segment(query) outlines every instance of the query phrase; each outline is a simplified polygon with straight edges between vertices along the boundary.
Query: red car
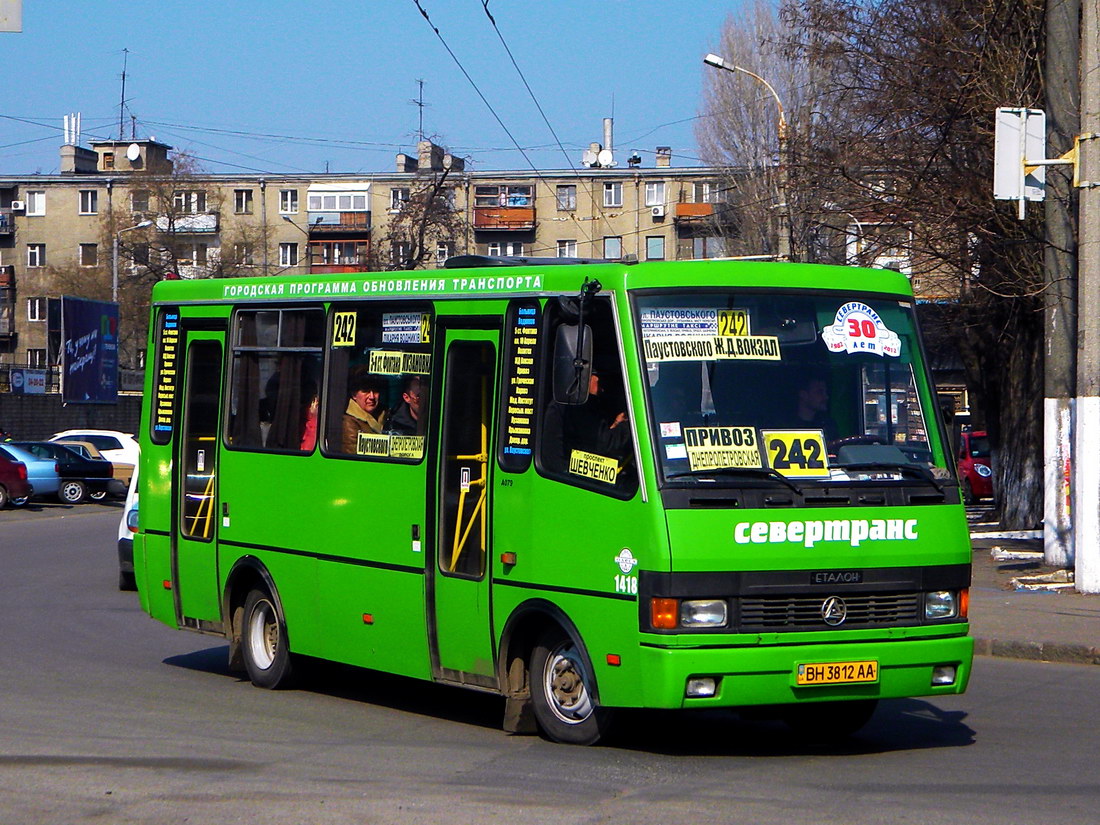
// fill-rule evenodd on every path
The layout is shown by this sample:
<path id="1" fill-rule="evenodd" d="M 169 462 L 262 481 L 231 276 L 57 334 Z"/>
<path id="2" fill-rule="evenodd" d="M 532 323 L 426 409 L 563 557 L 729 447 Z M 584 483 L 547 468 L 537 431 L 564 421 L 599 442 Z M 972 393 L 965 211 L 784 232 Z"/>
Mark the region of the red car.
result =
<path id="1" fill-rule="evenodd" d="M 0 508 L 5 507 L 12 498 L 19 499 L 29 497 L 33 492 L 33 488 L 28 481 L 28 476 L 26 466 L 20 462 L 13 461 L 4 456 L 0 456 Z"/>
<path id="2" fill-rule="evenodd" d="M 970 431 L 961 433 L 957 464 L 965 502 L 970 505 L 980 499 L 993 497 L 992 471 L 988 436 L 985 431 Z"/>

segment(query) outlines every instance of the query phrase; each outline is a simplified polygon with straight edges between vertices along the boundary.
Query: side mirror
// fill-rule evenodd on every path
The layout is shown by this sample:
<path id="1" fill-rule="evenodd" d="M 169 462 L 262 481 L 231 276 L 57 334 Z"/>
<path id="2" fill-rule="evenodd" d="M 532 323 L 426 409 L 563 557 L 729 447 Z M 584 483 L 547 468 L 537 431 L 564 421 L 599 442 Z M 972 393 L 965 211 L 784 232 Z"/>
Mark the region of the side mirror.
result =
<path id="1" fill-rule="evenodd" d="M 582 328 L 576 324 L 563 324 L 556 329 L 553 363 L 553 397 L 555 402 L 570 405 L 578 405 L 587 403 L 589 383 L 592 370 L 592 330 L 587 324 Z M 577 338 L 581 339 L 579 348 Z"/>

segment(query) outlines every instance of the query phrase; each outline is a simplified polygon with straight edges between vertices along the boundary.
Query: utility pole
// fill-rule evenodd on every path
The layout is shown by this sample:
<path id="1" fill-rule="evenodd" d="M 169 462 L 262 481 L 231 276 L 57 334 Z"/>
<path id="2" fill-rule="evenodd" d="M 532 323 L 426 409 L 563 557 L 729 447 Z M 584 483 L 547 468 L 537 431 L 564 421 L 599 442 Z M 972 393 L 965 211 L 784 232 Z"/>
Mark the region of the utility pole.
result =
<path id="1" fill-rule="evenodd" d="M 1073 467 L 1072 426 L 1076 376 L 1077 229 L 1074 212 L 1074 192 L 1069 175 L 1059 172 L 1047 176 L 1047 196 L 1044 200 L 1045 249 L 1044 336 L 1044 556 L 1047 564 L 1065 569 L 1074 563 L 1073 525 L 1070 493 Z M 1079 19 L 1081 0 L 1048 0 L 1045 14 L 1047 45 L 1044 64 L 1047 123 L 1047 157 L 1060 157 L 1073 148 L 1073 139 L 1080 132 L 1078 56 L 1070 45 L 1080 43 Z"/>
<path id="2" fill-rule="evenodd" d="M 1078 592 L 1100 593 L 1100 430 L 1100 138 L 1100 38 L 1100 2 L 1087 0 L 1082 5 L 1080 52 L 1081 106 L 1081 139 L 1079 147 L 1079 166 L 1078 335 L 1076 418 L 1073 514 L 1075 529 L 1075 584 Z"/>

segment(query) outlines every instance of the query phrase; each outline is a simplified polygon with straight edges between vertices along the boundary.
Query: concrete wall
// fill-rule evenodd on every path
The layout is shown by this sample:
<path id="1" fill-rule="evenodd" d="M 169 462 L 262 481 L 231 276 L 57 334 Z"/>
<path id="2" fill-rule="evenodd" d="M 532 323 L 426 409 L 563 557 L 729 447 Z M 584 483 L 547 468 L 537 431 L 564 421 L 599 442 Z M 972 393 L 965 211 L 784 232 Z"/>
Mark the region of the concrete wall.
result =
<path id="1" fill-rule="evenodd" d="M 92 405 L 80 404 L 62 405 L 60 395 L 54 394 L 26 396 L 0 393 L 0 428 L 8 432 L 16 439 L 43 440 L 57 432 L 67 429 L 78 428 L 112 429 L 137 434 L 139 425 L 142 399 L 140 395 L 120 396 L 117 404 Z"/>

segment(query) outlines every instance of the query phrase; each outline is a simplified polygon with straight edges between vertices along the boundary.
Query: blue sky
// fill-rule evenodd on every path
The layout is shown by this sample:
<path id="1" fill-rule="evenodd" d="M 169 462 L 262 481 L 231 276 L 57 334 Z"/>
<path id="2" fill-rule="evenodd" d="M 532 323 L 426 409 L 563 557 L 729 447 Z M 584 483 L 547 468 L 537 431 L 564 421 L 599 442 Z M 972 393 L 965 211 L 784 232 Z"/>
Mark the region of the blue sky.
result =
<path id="1" fill-rule="evenodd" d="M 64 114 L 81 112 L 84 142 L 118 136 L 123 49 L 129 49 L 124 134 L 128 139 L 134 115 L 139 137 L 152 137 L 195 155 L 209 171 L 308 172 L 363 172 L 392 170 L 394 153 L 414 148 L 418 124 L 417 79 L 424 79 L 424 130 L 457 154 L 471 157 L 473 169 L 530 169 L 411 0 L 265 0 L 158 0 L 23 0 L 23 33 L 0 34 L 0 48 L 8 79 L 0 98 L 0 174 L 56 173 Z M 699 106 L 703 56 L 717 45 L 722 23 L 741 3 L 704 0 L 490 0 L 489 10 L 574 165 L 589 142 L 602 140 L 602 117 L 614 115 L 616 153 L 621 164 L 632 149 L 641 152 L 644 166 L 652 166 L 655 146 L 672 146 L 675 166 L 699 164 L 693 130 Z M 568 163 L 536 108 L 478 0 L 420 0 L 440 34 L 538 169 L 568 168 Z"/>

